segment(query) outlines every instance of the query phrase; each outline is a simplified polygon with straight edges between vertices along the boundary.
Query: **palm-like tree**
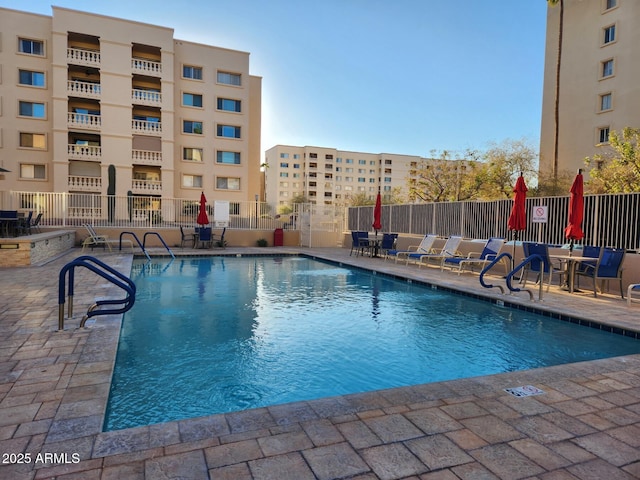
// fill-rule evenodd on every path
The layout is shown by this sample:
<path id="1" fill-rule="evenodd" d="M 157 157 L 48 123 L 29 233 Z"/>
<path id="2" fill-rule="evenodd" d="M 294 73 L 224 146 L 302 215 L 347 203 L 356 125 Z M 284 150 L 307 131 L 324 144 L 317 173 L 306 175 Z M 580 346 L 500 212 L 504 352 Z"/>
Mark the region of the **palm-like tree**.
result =
<path id="1" fill-rule="evenodd" d="M 564 0 L 547 0 L 548 5 L 554 8 L 558 4 L 560 8 L 559 13 L 558 49 L 557 57 L 556 70 L 555 98 L 554 113 L 554 138 L 553 161 L 553 179 L 556 180 L 558 175 L 558 155 L 559 121 L 559 100 L 560 82 L 561 62 L 563 35 L 563 26 L 564 4 Z"/>

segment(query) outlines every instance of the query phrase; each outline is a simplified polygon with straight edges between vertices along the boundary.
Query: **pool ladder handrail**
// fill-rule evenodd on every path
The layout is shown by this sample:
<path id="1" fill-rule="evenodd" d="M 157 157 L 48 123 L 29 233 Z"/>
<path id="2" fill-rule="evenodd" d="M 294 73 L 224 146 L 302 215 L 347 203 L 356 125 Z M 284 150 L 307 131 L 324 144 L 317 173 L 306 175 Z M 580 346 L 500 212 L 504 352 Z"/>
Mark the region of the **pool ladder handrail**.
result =
<path id="1" fill-rule="evenodd" d="M 124 299 L 104 300 L 99 300 L 90 306 L 80 323 L 80 328 L 84 328 L 86 321 L 93 316 L 124 313 L 132 308 L 135 302 L 136 287 L 134 282 L 129 278 L 103 262 L 93 257 L 84 255 L 79 257 L 65 265 L 61 270 L 59 276 L 59 285 L 58 300 L 59 304 L 58 315 L 58 331 L 64 331 L 64 316 L 66 275 L 68 274 L 69 283 L 68 294 L 69 305 L 67 315 L 69 319 L 73 314 L 74 278 L 75 268 L 81 266 L 90 270 L 124 290 L 128 294 Z M 103 305 L 119 305 L 122 304 L 122 307 L 113 309 L 96 310 Z"/>
<path id="2" fill-rule="evenodd" d="M 143 237 L 143 241 L 141 242 L 135 233 L 131 231 L 124 231 L 120 233 L 120 251 L 122 248 L 122 239 L 125 234 L 131 235 L 135 240 L 149 261 L 151 259 L 145 247 L 146 243 L 146 239 L 148 235 L 156 235 L 174 260 L 175 256 L 158 232 L 146 232 Z"/>
<path id="3" fill-rule="evenodd" d="M 484 267 L 480 273 L 479 280 L 481 285 L 485 288 L 499 288 L 501 293 L 504 294 L 504 288 L 500 285 L 495 285 L 486 283 L 484 279 L 484 275 L 492 269 L 499 262 L 504 258 L 508 258 L 511 264 L 513 260 L 512 257 L 508 252 L 504 252 L 494 258 L 489 264 Z"/>
<path id="4" fill-rule="evenodd" d="M 534 294 L 530 289 L 513 287 L 511 282 L 513 277 L 517 273 L 534 260 L 538 260 L 542 265 L 545 261 L 541 255 L 537 254 L 533 254 L 526 258 L 511 271 L 506 277 L 506 284 L 511 292 L 517 292 L 524 291 L 529 294 L 530 300 L 534 300 Z M 544 284 L 542 275 L 539 281 L 539 286 L 538 301 L 543 301 L 543 285 Z"/>

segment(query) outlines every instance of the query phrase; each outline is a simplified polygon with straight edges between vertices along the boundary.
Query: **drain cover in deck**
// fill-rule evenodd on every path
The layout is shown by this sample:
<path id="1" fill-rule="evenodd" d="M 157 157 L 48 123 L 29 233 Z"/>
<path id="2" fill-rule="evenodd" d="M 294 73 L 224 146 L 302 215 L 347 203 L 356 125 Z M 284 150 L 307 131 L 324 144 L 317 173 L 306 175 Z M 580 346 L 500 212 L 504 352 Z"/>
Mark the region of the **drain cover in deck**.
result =
<path id="1" fill-rule="evenodd" d="M 544 394 L 544 391 L 534 386 L 530 385 L 515 387 L 503 389 L 508 393 L 516 397 L 525 397 Z"/>

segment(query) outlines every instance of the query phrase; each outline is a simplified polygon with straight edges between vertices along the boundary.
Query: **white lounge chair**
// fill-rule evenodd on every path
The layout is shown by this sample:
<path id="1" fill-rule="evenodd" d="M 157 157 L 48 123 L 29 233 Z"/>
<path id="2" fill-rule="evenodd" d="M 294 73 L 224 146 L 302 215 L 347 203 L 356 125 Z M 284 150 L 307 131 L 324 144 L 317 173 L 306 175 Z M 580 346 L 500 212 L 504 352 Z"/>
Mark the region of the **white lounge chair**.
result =
<path id="1" fill-rule="evenodd" d="M 417 255 L 417 256 L 433 252 L 432 248 L 434 243 L 438 236 L 434 234 L 426 234 L 419 245 L 411 245 L 405 250 L 390 250 L 386 252 L 385 260 L 391 257 L 395 257 L 395 262 L 397 263 L 399 259 L 404 259 L 408 263 L 410 256 Z"/>
<path id="2" fill-rule="evenodd" d="M 84 251 L 86 247 L 94 248 L 100 245 L 103 249 L 108 248 L 110 252 L 112 251 L 111 244 L 120 245 L 120 240 L 111 239 L 106 235 L 98 235 L 93 226 L 89 224 L 85 224 L 83 225 L 89 233 L 89 237 L 85 238 L 82 243 L 82 251 Z M 133 253 L 133 242 L 129 239 L 123 239 L 122 242 L 129 243 Z"/>
<path id="3" fill-rule="evenodd" d="M 450 267 L 452 270 L 457 269 L 459 275 L 466 268 L 472 269 L 476 266 L 483 267 L 492 261 L 496 258 L 504 243 L 504 239 L 493 237 L 487 240 L 482 251 L 480 252 L 471 252 L 465 257 L 442 257 L 441 270 L 446 266 Z"/>
<path id="4" fill-rule="evenodd" d="M 420 267 L 424 264 L 428 264 L 430 261 L 435 260 L 442 262 L 447 258 L 454 257 L 458 255 L 458 248 L 462 240 L 462 236 L 450 236 L 443 247 L 439 252 L 422 255 L 417 259 L 418 266 Z"/>

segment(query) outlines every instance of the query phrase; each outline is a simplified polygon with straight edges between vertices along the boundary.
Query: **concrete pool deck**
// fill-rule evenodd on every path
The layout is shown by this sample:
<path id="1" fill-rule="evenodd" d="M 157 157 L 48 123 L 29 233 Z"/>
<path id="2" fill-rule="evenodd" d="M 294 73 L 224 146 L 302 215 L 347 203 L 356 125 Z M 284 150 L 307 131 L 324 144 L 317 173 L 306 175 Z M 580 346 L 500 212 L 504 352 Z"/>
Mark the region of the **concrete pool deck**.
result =
<path id="1" fill-rule="evenodd" d="M 82 331 L 76 329 L 85 310 L 97 298 L 119 298 L 123 295 L 87 269 L 77 269 L 73 318 L 66 320 L 65 332 L 58 332 L 58 275 L 62 266 L 80 254 L 79 248 L 43 266 L 0 268 L 0 479 L 167 479 L 332 479 L 383 480 L 528 479 L 552 480 L 640 478 L 640 355 L 635 355 L 524 371 L 355 394 L 109 432 L 101 432 L 120 326 L 120 316 L 101 317 Z M 625 331 L 640 331 L 640 303 L 630 307 L 615 294 L 594 297 L 589 292 L 570 294 L 552 286 L 541 304 L 529 301 L 527 294 L 504 295 L 481 288 L 477 274 L 458 275 L 433 268 L 400 265 L 380 259 L 349 256 L 349 249 L 304 249 L 281 247 L 264 249 L 245 248 L 205 251 L 205 254 L 249 254 L 300 253 L 515 303 L 610 325 Z M 95 256 L 128 274 L 132 255 L 95 252 Z M 507 393 L 504 388 L 533 385 L 545 393 L 520 399 Z M 184 249 L 176 253 L 198 254 L 203 252 Z"/>

